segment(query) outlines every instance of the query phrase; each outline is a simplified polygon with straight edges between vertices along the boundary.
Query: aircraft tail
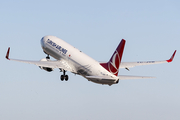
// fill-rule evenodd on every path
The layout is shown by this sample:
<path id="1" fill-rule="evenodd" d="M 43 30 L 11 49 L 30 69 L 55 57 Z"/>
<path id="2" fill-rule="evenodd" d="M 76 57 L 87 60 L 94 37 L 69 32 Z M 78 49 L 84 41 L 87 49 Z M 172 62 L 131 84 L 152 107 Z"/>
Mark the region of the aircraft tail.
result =
<path id="1" fill-rule="evenodd" d="M 117 76 L 119 71 L 119 68 L 121 61 L 124 49 L 125 43 L 126 41 L 123 39 L 122 39 L 115 51 L 111 58 L 110 58 L 109 62 L 105 63 L 100 63 L 100 65 L 113 74 Z"/>

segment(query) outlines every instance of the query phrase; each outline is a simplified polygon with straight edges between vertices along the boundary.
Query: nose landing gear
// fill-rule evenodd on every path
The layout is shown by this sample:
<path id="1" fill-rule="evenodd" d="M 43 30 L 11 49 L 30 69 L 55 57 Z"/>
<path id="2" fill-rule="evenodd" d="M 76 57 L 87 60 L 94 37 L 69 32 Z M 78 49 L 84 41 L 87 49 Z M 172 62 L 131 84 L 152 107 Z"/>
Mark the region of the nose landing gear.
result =
<path id="1" fill-rule="evenodd" d="M 50 59 L 49 54 L 48 54 L 46 58 L 46 59 Z"/>

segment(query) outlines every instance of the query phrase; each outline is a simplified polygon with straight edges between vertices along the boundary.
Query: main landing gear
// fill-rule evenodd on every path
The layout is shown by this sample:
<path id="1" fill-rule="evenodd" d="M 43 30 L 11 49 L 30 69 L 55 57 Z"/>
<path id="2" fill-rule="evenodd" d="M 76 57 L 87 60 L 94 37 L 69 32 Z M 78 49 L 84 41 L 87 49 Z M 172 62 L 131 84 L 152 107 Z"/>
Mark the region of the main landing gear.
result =
<path id="1" fill-rule="evenodd" d="M 65 75 L 66 70 L 65 72 L 65 70 L 61 70 L 63 71 L 63 75 L 60 76 L 61 81 L 63 81 L 65 78 L 65 81 L 68 81 L 68 77 L 69 79 L 68 75 Z"/>
<path id="2" fill-rule="evenodd" d="M 68 81 L 69 78 L 68 75 L 65 74 L 66 71 L 62 69 L 60 69 L 60 72 L 63 72 L 63 75 L 60 76 L 61 81 L 65 81 L 63 80 Z M 46 59 L 49 60 L 50 58 L 48 53 Z"/>

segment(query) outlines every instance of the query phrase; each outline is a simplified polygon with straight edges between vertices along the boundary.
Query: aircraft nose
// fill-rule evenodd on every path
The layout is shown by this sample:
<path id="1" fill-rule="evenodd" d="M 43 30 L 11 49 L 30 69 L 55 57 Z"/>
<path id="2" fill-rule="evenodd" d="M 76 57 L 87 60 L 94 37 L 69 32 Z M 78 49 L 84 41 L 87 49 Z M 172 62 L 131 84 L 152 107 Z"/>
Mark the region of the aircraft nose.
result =
<path id="1" fill-rule="evenodd" d="M 45 37 L 42 37 L 41 41 L 39 42 L 41 42 L 41 46 L 44 47 L 45 47 Z"/>

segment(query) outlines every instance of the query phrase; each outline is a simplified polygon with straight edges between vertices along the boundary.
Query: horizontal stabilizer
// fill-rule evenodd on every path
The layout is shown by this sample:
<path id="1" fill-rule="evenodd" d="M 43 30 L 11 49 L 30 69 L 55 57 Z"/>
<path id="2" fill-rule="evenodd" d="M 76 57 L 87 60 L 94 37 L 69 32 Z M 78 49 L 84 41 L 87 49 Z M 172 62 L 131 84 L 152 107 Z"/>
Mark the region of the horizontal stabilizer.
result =
<path id="1" fill-rule="evenodd" d="M 115 78 L 104 76 L 86 76 L 86 78 L 93 79 L 106 80 L 110 80 L 114 81 L 115 79 Z"/>
<path id="2" fill-rule="evenodd" d="M 151 78 L 156 78 L 154 77 L 141 76 L 128 76 L 122 75 L 117 77 L 119 77 L 119 80 L 123 80 L 132 79 L 144 79 Z"/>

